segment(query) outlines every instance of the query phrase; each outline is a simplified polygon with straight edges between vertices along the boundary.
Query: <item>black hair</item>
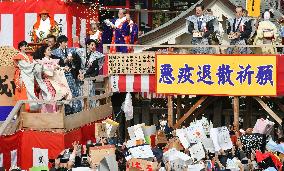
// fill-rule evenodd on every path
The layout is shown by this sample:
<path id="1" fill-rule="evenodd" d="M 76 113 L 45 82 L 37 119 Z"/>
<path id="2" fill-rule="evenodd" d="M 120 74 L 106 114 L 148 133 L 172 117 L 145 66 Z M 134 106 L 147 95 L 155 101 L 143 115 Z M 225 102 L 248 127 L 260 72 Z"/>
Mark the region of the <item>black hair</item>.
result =
<path id="1" fill-rule="evenodd" d="M 278 139 L 278 141 L 279 143 L 284 142 L 284 137 L 282 137 Z"/>
<path id="2" fill-rule="evenodd" d="M 28 44 L 26 41 L 22 41 L 18 43 L 18 49 L 19 49 L 24 46 L 27 46 Z"/>
<path id="3" fill-rule="evenodd" d="M 68 42 L 68 38 L 64 35 L 62 35 L 58 37 L 57 40 L 58 45 L 59 44 L 63 42 Z"/>
<path id="4" fill-rule="evenodd" d="M 262 13 L 262 18 L 264 18 L 264 14 L 265 12 L 269 12 L 270 14 L 270 18 L 274 18 L 274 14 L 270 11 L 267 9 Z"/>
<path id="5" fill-rule="evenodd" d="M 239 8 L 243 9 L 242 10 L 243 13 L 245 9 L 241 6 L 236 6 L 236 9 Z"/>
<path id="6" fill-rule="evenodd" d="M 90 43 L 95 43 L 97 47 L 98 43 L 96 40 L 92 39 L 87 39 L 85 44 L 87 45 L 85 46 L 92 44 Z"/>
<path id="7" fill-rule="evenodd" d="M 56 42 L 56 36 L 55 36 L 51 34 L 50 33 L 47 37 L 47 39 L 50 39 L 51 38 L 55 40 Z"/>
<path id="8" fill-rule="evenodd" d="M 204 10 L 204 5 L 200 4 L 198 4 L 194 7 L 196 8 L 201 7 L 202 10 Z"/>

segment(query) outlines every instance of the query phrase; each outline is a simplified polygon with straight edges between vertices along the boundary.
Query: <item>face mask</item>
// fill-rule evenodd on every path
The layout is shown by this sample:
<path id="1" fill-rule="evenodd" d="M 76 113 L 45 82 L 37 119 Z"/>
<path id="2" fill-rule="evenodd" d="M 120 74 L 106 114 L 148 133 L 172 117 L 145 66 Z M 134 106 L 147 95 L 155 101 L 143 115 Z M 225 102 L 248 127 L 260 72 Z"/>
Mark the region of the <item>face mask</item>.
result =
<path id="1" fill-rule="evenodd" d="M 270 18 L 270 11 L 269 13 L 268 11 L 264 13 L 264 20 L 269 20 Z"/>

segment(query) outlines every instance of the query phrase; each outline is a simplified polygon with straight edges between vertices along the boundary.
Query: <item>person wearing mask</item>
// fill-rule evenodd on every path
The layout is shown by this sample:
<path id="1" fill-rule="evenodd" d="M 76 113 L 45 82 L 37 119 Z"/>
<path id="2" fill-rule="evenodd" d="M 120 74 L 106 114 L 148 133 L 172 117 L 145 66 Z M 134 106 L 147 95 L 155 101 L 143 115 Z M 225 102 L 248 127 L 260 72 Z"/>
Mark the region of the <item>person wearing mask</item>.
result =
<path id="1" fill-rule="evenodd" d="M 58 48 L 52 51 L 52 54 L 62 59 L 59 63 L 60 67 L 64 67 L 65 72 L 65 76 L 67 80 L 69 87 L 71 91 L 72 95 L 73 98 L 79 96 L 79 88 L 77 83 L 76 80 L 78 78 L 80 67 L 81 69 L 81 60 L 77 53 L 76 52 L 76 48 L 68 48 L 67 46 L 68 38 L 64 35 L 62 35 L 58 37 L 57 42 L 59 46 Z M 65 113 L 68 114 L 80 112 L 82 108 L 82 105 L 80 100 L 76 100 L 71 102 L 71 108 L 67 105 L 65 108 Z"/>
<path id="2" fill-rule="evenodd" d="M 59 28 L 57 23 L 54 19 L 49 13 L 48 11 L 44 10 L 39 13 L 38 18 L 36 22 L 33 27 L 33 33 L 32 31 L 33 36 L 32 37 L 32 42 L 37 43 L 42 43 L 42 41 L 46 39 L 49 34 L 51 34 L 57 36 L 59 33 Z"/>
<path id="3" fill-rule="evenodd" d="M 262 16 L 263 17 L 263 21 L 259 22 L 258 26 L 257 33 L 254 43 L 256 45 L 275 45 L 277 41 L 279 35 L 278 30 L 275 24 L 270 21 L 271 17 L 273 17 L 273 16 L 272 12 L 268 11 L 265 11 Z M 276 48 L 270 47 L 264 46 L 266 47 L 261 47 L 262 54 L 275 54 L 276 52 Z"/>
<path id="4" fill-rule="evenodd" d="M 240 6 L 236 7 L 235 16 L 235 18 L 228 19 L 227 33 L 230 40 L 230 45 L 244 45 L 248 44 L 245 42 L 250 38 L 252 30 L 251 21 L 249 18 L 243 17 L 243 13 L 244 11 L 243 7 Z M 250 54 L 251 52 L 252 51 L 248 48 L 242 47 L 238 48 L 228 48 L 227 51 L 228 54 Z"/>
<path id="5" fill-rule="evenodd" d="M 96 41 L 92 39 L 88 39 L 86 42 L 86 48 L 81 48 L 76 50 L 76 53 L 80 56 L 81 60 L 81 68 L 79 72 L 78 78 L 80 82 L 79 85 L 80 86 L 79 91 L 80 96 L 91 96 L 89 97 L 95 96 L 95 89 L 93 80 L 83 80 L 86 78 L 94 77 L 100 74 L 99 73 L 99 72 L 103 65 L 104 59 L 104 55 L 96 50 L 97 43 Z M 95 103 L 92 99 L 91 102 L 90 107 L 95 107 Z M 86 88 L 85 90 L 83 89 Z"/>
<path id="6" fill-rule="evenodd" d="M 16 86 L 15 91 L 15 97 L 17 101 L 20 100 L 38 100 L 38 98 L 35 93 L 34 89 L 35 85 L 35 80 L 36 80 L 41 90 L 42 96 L 43 97 L 47 100 L 51 100 L 51 96 L 48 91 L 47 87 L 42 78 L 42 66 L 32 59 L 32 57 L 27 54 L 26 53 L 27 43 L 26 41 L 22 41 L 18 44 L 18 48 L 21 52 L 13 58 L 14 63 L 15 67 L 14 81 Z M 26 110 L 31 110 L 31 111 L 39 109 L 39 105 L 36 103 L 31 103 L 28 105 L 26 105 Z"/>
<path id="7" fill-rule="evenodd" d="M 129 44 L 130 42 L 129 36 L 130 32 L 129 24 L 127 20 L 126 19 L 126 10 L 124 9 L 120 9 L 118 13 L 118 18 L 111 21 L 109 20 L 105 20 L 106 25 L 107 25 L 112 28 L 113 32 L 112 39 L 112 43 L 110 44 Z M 114 46 L 110 48 L 111 53 L 119 52 L 126 53 L 128 52 L 128 50 L 127 46 Z"/>
<path id="8" fill-rule="evenodd" d="M 214 33 L 214 24 L 216 17 L 209 15 L 204 15 L 204 6 L 200 4 L 197 4 L 195 8 L 195 15 L 193 15 L 187 18 L 188 32 L 193 35 L 193 37 L 191 43 L 193 45 L 209 45 L 209 36 Z M 195 54 L 209 54 L 210 50 L 210 48 L 206 47 L 200 47 L 196 48 L 192 48 L 192 53 Z"/>

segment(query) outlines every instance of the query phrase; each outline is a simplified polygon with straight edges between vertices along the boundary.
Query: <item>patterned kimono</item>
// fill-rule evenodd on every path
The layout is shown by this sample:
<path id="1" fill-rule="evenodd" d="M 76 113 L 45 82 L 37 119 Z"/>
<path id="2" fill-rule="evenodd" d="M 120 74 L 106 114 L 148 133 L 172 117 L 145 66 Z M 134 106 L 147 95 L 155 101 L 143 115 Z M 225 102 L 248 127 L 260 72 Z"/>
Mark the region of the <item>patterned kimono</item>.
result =
<path id="1" fill-rule="evenodd" d="M 191 34 L 193 34 L 193 31 L 205 32 L 204 33 L 203 37 L 193 37 L 191 43 L 193 45 L 209 45 L 209 37 L 213 32 L 214 34 L 214 23 L 217 17 L 205 15 L 200 18 L 195 15 L 193 15 L 186 18 L 188 31 Z M 210 50 L 210 48 L 206 47 L 203 47 L 199 48 L 192 48 L 192 53 L 195 54 L 209 54 Z"/>
<path id="2" fill-rule="evenodd" d="M 236 33 L 236 32 L 240 32 L 241 34 L 239 38 L 233 39 L 231 40 L 230 45 L 247 45 L 246 41 L 250 38 L 252 30 L 251 21 L 250 19 L 242 16 L 238 23 L 237 20 L 238 19 L 229 19 L 228 22 L 227 34 L 230 34 L 231 32 Z M 227 51 L 228 54 L 249 54 L 253 52 L 249 49 L 251 48 L 239 47 L 241 48 L 228 48 Z"/>
<path id="3" fill-rule="evenodd" d="M 64 61 L 67 58 L 68 54 L 72 54 L 73 58 L 72 62 L 64 63 L 59 63 L 61 67 L 63 67 L 67 66 L 72 69 L 68 72 L 65 71 L 65 76 L 67 80 L 69 88 L 70 88 L 72 95 L 73 98 L 79 96 L 79 90 L 78 85 L 76 81 L 79 71 L 81 65 L 81 61 L 76 56 L 76 48 L 69 48 L 65 49 L 65 51 L 60 48 L 58 48 L 52 51 L 52 55 L 54 55 L 60 58 Z M 76 100 L 71 102 L 71 107 L 68 105 L 65 106 L 65 113 L 68 114 L 80 112 L 82 109 L 82 105 L 80 100 Z"/>
<path id="4" fill-rule="evenodd" d="M 275 24 L 268 20 L 264 21 L 259 22 L 258 28 L 257 30 L 257 34 L 255 39 L 254 44 L 258 45 L 262 45 L 266 44 L 269 45 L 273 45 L 275 44 L 277 40 L 279 35 L 277 27 L 276 28 Z M 276 52 L 276 48 L 268 47 L 262 47 L 261 49 L 263 54 L 275 54 Z M 270 32 L 271 33 L 271 37 L 266 35 L 266 33 Z"/>
<path id="5" fill-rule="evenodd" d="M 130 33 L 130 29 L 127 22 L 126 17 L 121 18 L 115 19 L 111 23 L 117 27 L 113 30 L 112 44 L 129 44 L 130 42 L 130 36 L 129 38 Z M 116 46 L 116 49 L 115 47 L 111 47 L 111 52 L 113 53 L 118 52 L 127 53 L 128 51 L 128 50 L 127 46 Z"/>
<path id="6" fill-rule="evenodd" d="M 51 99 L 51 95 L 49 92 L 47 87 L 42 78 L 42 66 L 34 61 L 31 56 L 21 53 L 18 54 L 18 55 L 13 58 L 15 67 L 14 81 L 16 86 L 15 93 L 15 97 L 17 101 L 20 100 L 38 100 L 38 99 L 35 93 L 35 80 L 36 80 L 39 86 L 42 91 L 41 93 L 43 98 L 46 100 L 50 100 Z M 35 103 L 29 103 L 31 104 L 25 106 L 27 111 L 32 110 L 38 110 L 39 106 L 39 104 Z"/>
<path id="7" fill-rule="evenodd" d="M 84 76 L 84 78 L 87 78 L 94 77 L 98 75 L 99 75 L 99 70 L 101 70 L 104 62 L 104 56 L 102 53 L 95 51 L 97 52 L 92 52 L 88 54 L 87 55 L 86 49 L 82 48 L 81 49 L 77 49 L 76 53 L 80 56 L 81 60 L 81 72 Z M 91 80 L 85 80 L 81 82 L 80 81 L 80 85 L 79 92 L 80 96 L 88 96 L 90 97 L 95 96 L 95 86 L 93 81 Z M 95 107 L 95 103 L 92 99 L 90 102 L 90 107 Z"/>
<path id="8" fill-rule="evenodd" d="M 130 44 L 138 44 L 138 25 L 131 20 L 129 23 L 130 31 Z M 133 52 L 134 50 L 134 48 L 133 47 L 129 47 L 129 52 Z"/>
<path id="9" fill-rule="evenodd" d="M 38 64 L 39 62 L 43 67 L 43 78 L 48 90 L 52 96 L 52 100 L 56 100 L 54 101 L 65 99 L 69 100 L 72 98 L 72 94 L 69 88 L 67 81 L 65 77 L 64 72 L 61 68 L 60 70 L 58 63 L 59 63 L 59 59 L 49 59 L 45 56 L 42 60 L 38 60 Z M 43 105 L 42 110 L 43 113 L 52 113 L 56 112 L 56 104 L 45 104 L 47 105 Z M 40 97 L 40 98 L 44 99 L 41 97 Z"/>

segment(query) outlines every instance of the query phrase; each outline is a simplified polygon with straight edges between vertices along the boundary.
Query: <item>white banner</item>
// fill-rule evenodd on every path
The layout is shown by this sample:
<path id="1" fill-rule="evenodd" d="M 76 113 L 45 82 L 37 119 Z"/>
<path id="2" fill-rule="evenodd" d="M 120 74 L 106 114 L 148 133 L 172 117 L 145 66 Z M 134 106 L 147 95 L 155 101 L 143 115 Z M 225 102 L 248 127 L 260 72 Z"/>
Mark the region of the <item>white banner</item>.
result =
<path id="1" fill-rule="evenodd" d="M 60 35 L 66 35 L 67 37 L 67 25 L 66 14 L 56 14 L 54 15 L 54 19 L 57 23 L 60 31 L 59 34 Z"/>
<path id="2" fill-rule="evenodd" d="M 37 13 L 25 13 L 25 41 L 28 41 L 26 42 L 31 43 L 32 33 L 33 29 L 33 25 L 36 23 L 37 19 Z"/>
<path id="3" fill-rule="evenodd" d="M 84 48 L 85 46 L 86 32 L 86 19 L 81 19 L 81 23 L 80 36 L 80 43 Z"/>
<path id="4" fill-rule="evenodd" d="M 34 167 L 43 166 L 48 166 L 48 161 L 49 163 L 48 156 L 48 149 L 33 148 L 33 165 Z"/>
<path id="5" fill-rule="evenodd" d="M 13 46 L 13 14 L 0 14 L 1 17 L 0 22 L 1 22 L 0 25 L 0 46 Z"/>

